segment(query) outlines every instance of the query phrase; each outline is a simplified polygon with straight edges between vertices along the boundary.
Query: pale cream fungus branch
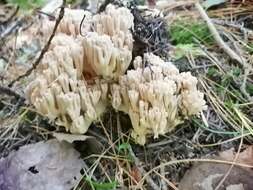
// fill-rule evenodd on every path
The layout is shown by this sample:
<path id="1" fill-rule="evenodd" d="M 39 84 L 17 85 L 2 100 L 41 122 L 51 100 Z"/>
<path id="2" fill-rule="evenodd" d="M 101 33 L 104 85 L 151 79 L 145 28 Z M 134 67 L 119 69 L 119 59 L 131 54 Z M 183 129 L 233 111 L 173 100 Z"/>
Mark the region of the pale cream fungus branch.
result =
<path id="1" fill-rule="evenodd" d="M 133 28 L 134 23 L 133 22 L 134 18 L 130 11 L 126 8 L 122 7 L 118 8 L 109 4 L 104 12 L 93 16 L 88 11 L 66 9 L 65 14 L 58 28 L 57 33 L 65 34 L 73 37 L 80 41 L 84 50 L 84 54 L 85 54 L 83 62 L 85 66 L 85 78 L 91 78 L 97 75 L 107 79 L 118 79 L 119 76 L 125 73 L 132 59 L 133 39 L 130 29 Z M 53 28 L 54 21 L 45 20 L 42 24 L 42 30 L 43 36 L 48 36 Z M 57 43 L 58 44 L 65 45 L 69 43 L 66 39 Z M 80 30 L 80 25 L 84 15 L 85 17 Z M 82 31 L 82 37 L 80 34 Z"/>
<path id="2" fill-rule="evenodd" d="M 119 84 L 112 85 L 112 106 L 117 110 L 127 113 L 130 117 L 133 127 L 132 137 L 141 145 L 145 144 L 147 135 L 153 134 L 155 138 L 172 130 L 186 118 L 192 115 L 198 114 L 205 109 L 205 102 L 203 98 L 203 94 L 197 90 L 197 79 L 189 73 L 179 73 L 178 69 L 171 63 L 165 62 L 158 57 L 152 54 L 145 54 L 143 60 L 138 56 L 134 61 L 135 70 L 128 70 L 126 75 L 123 75 L 119 80 Z M 148 66 L 144 67 L 145 62 Z"/>
<path id="3" fill-rule="evenodd" d="M 29 100 L 35 107 L 37 111 L 48 117 L 51 121 L 56 121 L 56 124 L 66 127 L 66 131 L 70 131 L 72 133 L 85 133 L 92 122 L 97 120 L 99 116 L 103 113 L 108 103 L 107 97 L 108 91 L 108 84 L 100 79 L 93 79 L 92 84 L 88 84 L 84 79 L 83 75 L 84 59 L 84 50 L 79 41 L 71 36 L 67 36 L 66 34 L 58 34 L 52 42 L 52 46 L 46 55 L 37 71 L 35 80 L 31 82 L 27 88 L 26 93 Z M 65 40 L 69 43 L 59 43 Z"/>

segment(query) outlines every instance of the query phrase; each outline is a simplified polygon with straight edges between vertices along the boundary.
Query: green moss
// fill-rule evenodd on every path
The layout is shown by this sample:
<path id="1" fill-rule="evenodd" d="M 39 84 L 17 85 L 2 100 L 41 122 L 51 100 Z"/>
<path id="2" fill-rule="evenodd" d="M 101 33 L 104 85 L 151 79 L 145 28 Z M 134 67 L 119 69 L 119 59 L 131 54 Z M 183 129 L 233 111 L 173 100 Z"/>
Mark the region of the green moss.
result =
<path id="1" fill-rule="evenodd" d="M 43 6 L 46 2 L 46 0 L 7 0 L 8 3 L 18 6 L 20 9 L 25 11 L 29 10 Z"/>
<path id="2" fill-rule="evenodd" d="M 174 54 L 171 56 L 176 60 L 180 59 L 188 54 L 190 54 L 195 57 L 200 56 L 201 56 L 203 55 L 202 50 L 198 47 L 197 47 L 193 44 L 179 44 L 175 46 Z"/>
<path id="3" fill-rule="evenodd" d="M 185 21 L 177 21 L 173 23 L 170 27 L 169 32 L 172 39 L 173 43 L 178 44 L 196 44 L 196 40 L 197 40 L 204 44 L 209 45 L 213 44 L 214 40 L 206 24 L 202 22 L 196 22 L 184 20 Z"/>
<path id="4" fill-rule="evenodd" d="M 114 180 L 115 181 L 109 182 L 105 182 L 101 183 L 93 181 L 90 177 L 86 177 L 85 181 L 88 182 L 88 183 L 92 189 L 93 190 L 113 190 L 117 188 L 118 182 Z"/>
<path id="5" fill-rule="evenodd" d="M 145 4 L 145 0 L 136 0 L 135 2 L 139 5 L 144 5 Z"/>
<path id="6" fill-rule="evenodd" d="M 253 43 L 252 42 L 248 44 L 247 45 L 246 50 L 251 54 L 253 54 Z"/>
<path id="7" fill-rule="evenodd" d="M 239 77 L 240 76 L 242 71 L 241 70 L 240 68 L 233 66 L 232 66 L 230 70 L 224 73 L 220 72 L 217 68 L 213 67 L 210 67 L 207 72 L 207 75 L 206 75 L 210 80 L 215 81 L 216 84 L 213 89 L 216 93 L 218 95 L 226 99 L 230 97 L 231 95 L 226 92 L 228 91 L 235 95 L 238 99 L 243 98 L 240 92 L 240 88 L 239 91 L 235 85 L 235 79 Z"/>
<path id="8" fill-rule="evenodd" d="M 246 88 L 247 92 L 251 95 L 249 96 L 253 96 L 253 84 L 249 83 L 246 84 Z"/>
<path id="9" fill-rule="evenodd" d="M 213 77 L 211 78 L 218 77 L 220 76 L 220 74 L 217 68 L 213 67 L 209 67 L 211 68 L 208 68 L 207 75 L 209 77 Z"/>

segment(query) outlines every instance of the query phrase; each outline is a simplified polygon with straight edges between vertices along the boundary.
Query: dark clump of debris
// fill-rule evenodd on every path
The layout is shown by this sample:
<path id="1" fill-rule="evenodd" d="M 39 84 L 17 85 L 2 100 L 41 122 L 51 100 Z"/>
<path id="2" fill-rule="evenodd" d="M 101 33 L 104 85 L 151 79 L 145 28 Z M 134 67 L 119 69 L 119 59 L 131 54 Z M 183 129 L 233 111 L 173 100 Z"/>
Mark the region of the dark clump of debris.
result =
<path id="1" fill-rule="evenodd" d="M 137 8 L 136 4 L 132 3 L 131 2 L 129 8 L 134 16 L 134 28 L 133 33 L 134 41 L 134 45 L 133 58 L 137 55 L 141 55 L 146 52 L 151 52 L 162 57 L 167 58 L 170 47 L 169 37 L 167 29 L 167 25 L 164 20 L 163 18 L 158 15 L 154 15 L 150 14 L 144 15 L 145 10 L 141 10 Z"/>

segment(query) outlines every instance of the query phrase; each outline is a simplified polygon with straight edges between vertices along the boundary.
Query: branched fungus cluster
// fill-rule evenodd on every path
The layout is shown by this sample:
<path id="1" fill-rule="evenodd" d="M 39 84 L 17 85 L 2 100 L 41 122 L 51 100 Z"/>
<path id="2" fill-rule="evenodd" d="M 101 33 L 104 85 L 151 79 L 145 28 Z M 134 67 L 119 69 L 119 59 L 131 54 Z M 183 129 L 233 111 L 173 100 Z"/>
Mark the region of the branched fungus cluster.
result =
<path id="1" fill-rule="evenodd" d="M 192 115 L 195 115 L 201 112 L 205 107 L 205 102 L 203 99 L 203 93 L 199 92 L 196 87 L 198 80 L 189 73 L 179 73 L 178 69 L 171 63 L 165 62 L 158 57 L 152 54 L 144 54 L 144 58 L 138 57 L 134 60 L 134 70 L 128 70 L 126 74 L 120 77 L 118 84 L 111 85 L 112 91 L 112 106 L 117 110 L 123 111 L 128 114 L 131 120 L 133 127 L 132 137 L 140 144 L 145 144 L 147 134 L 153 134 L 156 139 L 160 134 L 164 134 L 172 130 L 186 118 Z"/>
<path id="2" fill-rule="evenodd" d="M 145 54 L 143 58 L 137 56 L 133 62 L 134 66 L 133 70 L 127 70 L 132 59 L 133 38 L 130 30 L 133 28 L 133 16 L 127 8 L 122 7 L 118 8 L 112 5 L 108 5 L 105 11 L 99 14 L 91 15 L 91 13 L 80 10 L 65 9 L 65 14 L 63 19 L 52 42 L 50 49 L 45 55 L 37 71 L 35 80 L 30 83 L 26 90 L 27 97 L 30 103 L 34 105 L 37 111 L 46 116 L 51 120 L 56 122 L 57 125 L 62 126 L 72 133 L 85 133 L 92 122 L 96 121 L 105 111 L 107 106 L 111 105 L 115 110 L 124 112 L 129 115 L 133 126 L 132 137 L 140 144 L 145 144 L 147 135 L 153 134 L 156 139 L 160 134 L 168 132 L 184 120 L 190 116 L 199 114 L 205 107 L 205 102 L 203 98 L 203 94 L 197 90 L 197 79 L 189 73 L 179 73 L 178 69 L 171 63 L 165 62 L 157 56 L 150 53 Z M 41 32 L 46 36 L 48 36 L 53 27 L 52 21 L 46 20 Z M 85 18 L 82 26 L 80 27 L 81 20 L 85 14 Z"/>

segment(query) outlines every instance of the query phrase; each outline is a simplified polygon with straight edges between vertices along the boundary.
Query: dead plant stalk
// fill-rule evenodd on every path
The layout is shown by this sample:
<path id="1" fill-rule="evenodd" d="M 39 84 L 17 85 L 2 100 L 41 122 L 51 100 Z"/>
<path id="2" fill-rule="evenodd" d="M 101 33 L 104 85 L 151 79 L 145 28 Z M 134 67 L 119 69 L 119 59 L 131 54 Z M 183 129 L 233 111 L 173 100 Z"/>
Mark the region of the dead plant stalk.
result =
<path id="1" fill-rule="evenodd" d="M 223 40 L 219 34 L 217 30 L 211 20 L 208 16 L 206 12 L 200 4 L 199 2 L 196 2 L 195 5 L 200 14 L 200 15 L 202 18 L 206 23 L 209 29 L 213 36 L 220 48 L 224 50 L 231 58 L 235 60 L 239 63 L 244 67 L 245 67 L 245 62 L 244 58 L 241 57 L 232 50 Z"/>

